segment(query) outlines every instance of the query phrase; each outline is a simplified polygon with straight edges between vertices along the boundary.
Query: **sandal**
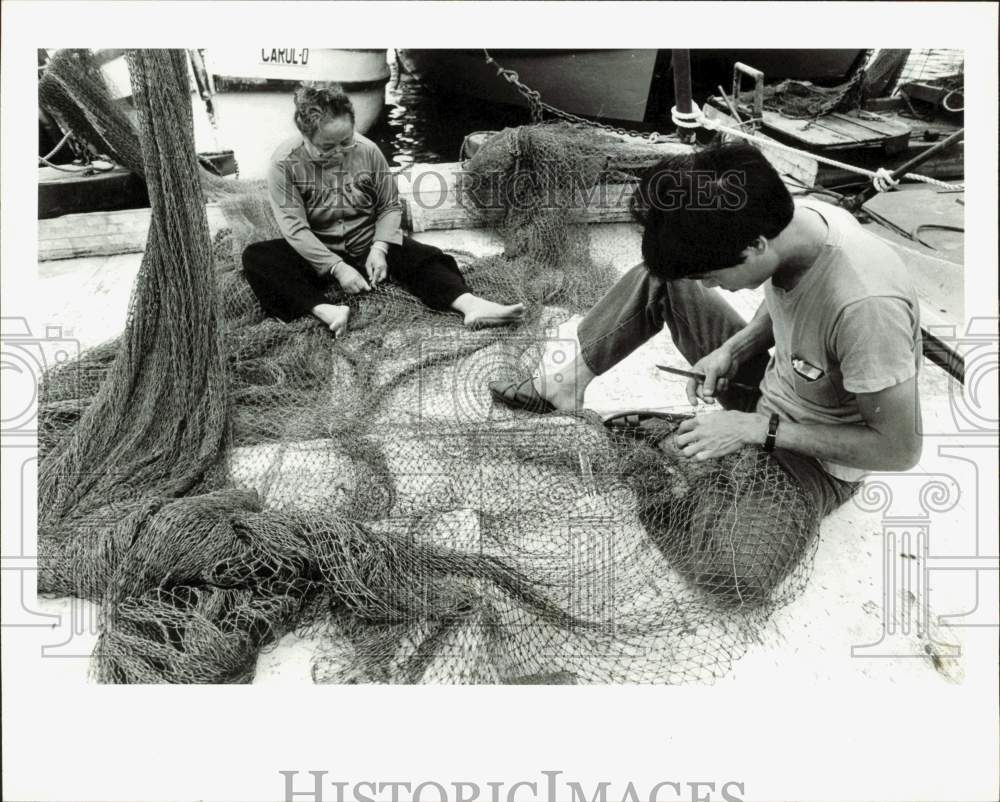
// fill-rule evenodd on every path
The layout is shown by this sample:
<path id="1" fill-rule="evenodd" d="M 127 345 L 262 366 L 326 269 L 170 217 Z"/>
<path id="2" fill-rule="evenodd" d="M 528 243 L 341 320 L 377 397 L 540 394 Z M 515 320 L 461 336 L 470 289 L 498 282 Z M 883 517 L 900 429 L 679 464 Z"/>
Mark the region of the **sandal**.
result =
<path id="1" fill-rule="evenodd" d="M 488 384 L 489 390 L 494 399 L 513 409 L 518 409 L 537 414 L 547 414 L 556 411 L 556 407 L 537 393 L 532 384 L 532 378 L 519 381 L 493 381 Z"/>
<path id="2" fill-rule="evenodd" d="M 644 440 L 654 445 L 676 429 L 679 424 L 692 416 L 687 414 L 667 413 L 644 410 L 635 410 L 616 414 L 604 420 L 603 424 L 613 435 L 634 440 Z"/>

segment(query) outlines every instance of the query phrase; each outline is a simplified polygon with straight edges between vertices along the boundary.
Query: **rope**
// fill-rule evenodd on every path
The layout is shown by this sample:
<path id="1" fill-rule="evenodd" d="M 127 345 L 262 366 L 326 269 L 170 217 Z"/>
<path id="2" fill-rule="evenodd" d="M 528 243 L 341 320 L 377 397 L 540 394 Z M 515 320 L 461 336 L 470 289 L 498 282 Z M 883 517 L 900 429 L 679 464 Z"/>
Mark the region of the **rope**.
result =
<path id="1" fill-rule="evenodd" d="M 71 138 L 73 132 L 67 132 L 53 149 L 47 155 L 38 157 L 40 163 L 62 172 L 89 175 L 102 172 L 107 172 L 114 169 L 113 164 L 106 168 L 95 167 L 92 162 L 85 165 L 77 165 L 70 167 L 53 163 L 51 160 L 63 147 Z"/>
<path id="2" fill-rule="evenodd" d="M 72 133 L 67 132 L 53 149 L 43 157 L 40 157 L 42 161 L 47 161 L 53 158 L 61 149 L 69 139 Z"/>
<path id="3" fill-rule="evenodd" d="M 44 157 L 38 157 L 40 163 L 59 171 L 69 173 L 87 175 L 92 175 L 98 173 L 109 172 L 113 170 L 116 165 L 112 164 L 107 167 L 97 167 L 92 163 L 85 165 L 81 165 L 74 167 L 68 167 L 53 163 Z"/>
<path id="4" fill-rule="evenodd" d="M 946 111 L 953 113 L 959 113 L 964 111 L 964 95 L 961 89 L 953 89 L 945 95 L 941 102 L 941 107 Z M 962 106 L 958 108 L 949 107 L 949 101 L 956 93 L 962 98 Z"/>
<path id="5" fill-rule="evenodd" d="M 671 109 L 671 116 L 672 120 L 677 127 L 691 129 L 702 127 L 703 114 L 700 108 L 692 100 L 692 111 L 688 112 L 680 112 L 675 105 Z"/>
<path id="6" fill-rule="evenodd" d="M 887 192 L 899 185 L 899 180 L 894 178 L 891 171 L 886 168 L 878 168 L 872 182 L 878 192 Z"/>
<path id="7" fill-rule="evenodd" d="M 885 168 L 873 171 L 788 146 L 774 140 L 723 125 L 719 121 L 707 118 L 697 104 L 692 101 L 692 113 L 680 115 L 672 109 L 673 122 L 681 127 L 691 127 L 690 120 L 697 119 L 700 125 L 708 130 L 717 131 L 742 138 L 753 143 L 772 148 L 796 155 L 803 155 L 813 159 L 820 163 L 868 177 L 880 192 L 886 191 L 897 184 L 898 180 L 892 178 L 891 172 Z M 955 184 L 944 182 L 918 173 L 908 173 L 901 177 L 950 190 L 965 190 L 964 184 Z"/>

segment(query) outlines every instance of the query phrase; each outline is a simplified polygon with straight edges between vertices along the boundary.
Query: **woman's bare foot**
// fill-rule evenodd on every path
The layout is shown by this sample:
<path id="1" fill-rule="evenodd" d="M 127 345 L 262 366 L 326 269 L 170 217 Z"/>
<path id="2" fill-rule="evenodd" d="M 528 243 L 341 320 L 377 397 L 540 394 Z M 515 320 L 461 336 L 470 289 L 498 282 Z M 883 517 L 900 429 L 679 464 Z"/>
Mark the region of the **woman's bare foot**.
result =
<path id="1" fill-rule="evenodd" d="M 452 307 L 464 315 L 464 323 L 467 327 L 476 328 L 504 325 L 519 321 L 523 318 L 524 310 L 524 304 L 503 305 L 481 298 L 470 293 L 465 293 L 453 302 Z"/>
<path id="2" fill-rule="evenodd" d="M 349 307 L 341 305 L 323 304 L 319 304 L 311 309 L 311 313 L 325 324 L 333 333 L 336 338 L 346 332 L 350 311 Z"/>

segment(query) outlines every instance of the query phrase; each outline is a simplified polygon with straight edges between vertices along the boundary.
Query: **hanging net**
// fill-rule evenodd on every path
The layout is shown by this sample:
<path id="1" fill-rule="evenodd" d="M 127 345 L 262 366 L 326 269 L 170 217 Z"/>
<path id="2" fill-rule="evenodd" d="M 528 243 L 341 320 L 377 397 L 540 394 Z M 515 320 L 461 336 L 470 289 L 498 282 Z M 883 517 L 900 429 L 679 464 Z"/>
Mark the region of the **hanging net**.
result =
<path id="1" fill-rule="evenodd" d="M 498 228 L 506 250 L 499 256 L 459 260 L 477 294 L 528 306 L 524 323 L 504 329 L 466 330 L 458 316 L 433 312 L 395 286 L 331 300 L 351 306 L 350 331 L 338 340 L 312 318 L 286 324 L 264 317 L 239 268 L 239 255 L 249 242 L 279 236 L 260 185 L 212 178 L 196 165 L 187 77 L 182 52 L 128 51 L 139 130 L 123 122 L 83 52 L 62 52 L 53 59 L 40 84 L 43 105 L 75 133 L 145 176 L 153 209 L 149 239 L 121 337 L 45 374 L 40 405 L 39 592 L 84 598 L 101 606 L 101 632 L 92 663 L 98 680 L 110 682 L 230 682 L 252 680 L 260 651 L 290 632 L 315 636 L 314 680 L 324 682 L 458 683 L 681 682 L 719 677 L 762 631 L 771 612 L 802 588 L 819 520 L 800 488 L 762 450 L 749 448 L 721 460 L 695 463 L 673 450 L 667 421 L 659 443 L 614 440 L 593 413 L 532 416 L 491 405 L 486 384 L 493 379 L 525 375 L 538 361 L 574 344 L 551 335 L 554 327 L 589 308 L 615 280 L 615 271 L 591 259 L 586 227 L 568 224 L 568 212 L 581 191 L 633 173 L 656 156 L 564 125 L 525 126 L 492 138 L 467 165 L 466 203 Z M 204 210 L 206 197 L 220 203 L 230 227 L 211 242 Z"/>

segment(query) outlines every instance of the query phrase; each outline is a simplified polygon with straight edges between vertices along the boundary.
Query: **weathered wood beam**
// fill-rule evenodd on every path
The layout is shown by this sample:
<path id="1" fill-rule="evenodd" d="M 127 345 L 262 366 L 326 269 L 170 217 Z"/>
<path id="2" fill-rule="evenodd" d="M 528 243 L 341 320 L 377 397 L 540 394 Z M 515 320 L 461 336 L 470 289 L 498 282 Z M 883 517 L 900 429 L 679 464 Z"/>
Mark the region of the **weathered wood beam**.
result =
<path id="1" fill-rule="evenodd" d="M 463 170 L 461 162 L 430 165 L 418 165 L 398 175 L 399 194 L 403 210 L 404 227 L 413 232 L 489 227 L 501 219 L 503 210 L 498 203 L 497 208 L 480 212 L 469 204 L 463 188 Z M 603 223 L 626 222 L 630 220 L 629 203 L 637 182 L 602 183 L 593 187 L 580 187 L 575 190 L 575 199 L 567 210 L 567 221 L 573 223 Z"/>
<path id="2" fill-rule="evenodd" d="M 38 221 L 38 261 L 46 261 L 144 252 L 151 219 L 151 210 L 147 208 L 72 214 Z M 214 236 L 218 231 L 227 227 L 227 221 L 216 203 L 207 203 L 206 208 L 210 234 Z"/>

